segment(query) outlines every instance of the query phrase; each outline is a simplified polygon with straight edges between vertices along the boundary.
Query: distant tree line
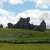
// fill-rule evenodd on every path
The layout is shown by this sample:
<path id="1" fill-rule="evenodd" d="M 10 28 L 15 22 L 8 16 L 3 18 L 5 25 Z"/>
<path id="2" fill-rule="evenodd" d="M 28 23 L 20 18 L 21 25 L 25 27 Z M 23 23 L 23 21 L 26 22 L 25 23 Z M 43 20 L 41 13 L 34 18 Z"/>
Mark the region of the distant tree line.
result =
<path id="1" fill-rule="evenodd" d="M 44 20 L 41 20 L 43 21 L 39 24 L 41 25 L 34 25 L 29 23 L 30 19 L 30 17 L 24 18 L 21 17 L 17 23 L 13 25 L 12 23 L 8 23 L 8 28 L 17 28 L 21 29 L 19 28 L 27 29 L 31 29 L 35 31 L 45 31 L 46 29 L 46 24 Z"/>

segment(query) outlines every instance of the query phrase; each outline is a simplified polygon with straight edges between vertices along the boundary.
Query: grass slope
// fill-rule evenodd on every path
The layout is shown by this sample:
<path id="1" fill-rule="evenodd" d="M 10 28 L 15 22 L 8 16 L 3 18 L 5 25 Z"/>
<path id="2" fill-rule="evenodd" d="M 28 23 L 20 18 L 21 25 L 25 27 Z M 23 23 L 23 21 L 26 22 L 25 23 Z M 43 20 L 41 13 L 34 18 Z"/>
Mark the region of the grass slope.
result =
<path id="1" fill-rule="evenodd" d="M 0 29 L 0 40 L 9 40 L 7 41 L 11 40 L 15 40 L 19 42 L 24 41 L 29 42 L 27 41 L 39 40 L 50 40 L 50 31 L 42 32 L 35 31 L 31 30 L 23 29 Z"/>

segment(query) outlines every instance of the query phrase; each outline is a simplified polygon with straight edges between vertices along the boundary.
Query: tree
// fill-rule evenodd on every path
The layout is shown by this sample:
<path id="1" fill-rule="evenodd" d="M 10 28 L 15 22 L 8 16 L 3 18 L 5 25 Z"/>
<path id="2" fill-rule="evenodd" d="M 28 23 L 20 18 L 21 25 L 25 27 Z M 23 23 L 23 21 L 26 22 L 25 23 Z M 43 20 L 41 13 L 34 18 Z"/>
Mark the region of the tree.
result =
<path id="1" fill-rule="evenodd" d="M 8 23 L 8 28 L 13 28 L 13 24 L 12 23 Z"/>
<path id="2" fill-rule="evenodd" d="M 43 20 L 40 25 L 39 28 L 40 31 L 45 31 L 46 29 L 46 24 L 44 20 Z"/>
<path id="3" fill-rule="evenodd" d="M 29 23 L 30 19 L 30 17 L 27 17 L 27 23 Z"/>
<path id="4" fill-rule="evenodd" d="M 3 26 L 4 25 L 0 24 L 0 28 L 3 28 Z"/>
<path id="5" fill-rule="evenodd" d="M 29 25 L 30 17 L 26 18 L 23 18 L 21 17 L 18 22 L 14 25 L 14 28 L 30 28 L 28 27 Z"/>

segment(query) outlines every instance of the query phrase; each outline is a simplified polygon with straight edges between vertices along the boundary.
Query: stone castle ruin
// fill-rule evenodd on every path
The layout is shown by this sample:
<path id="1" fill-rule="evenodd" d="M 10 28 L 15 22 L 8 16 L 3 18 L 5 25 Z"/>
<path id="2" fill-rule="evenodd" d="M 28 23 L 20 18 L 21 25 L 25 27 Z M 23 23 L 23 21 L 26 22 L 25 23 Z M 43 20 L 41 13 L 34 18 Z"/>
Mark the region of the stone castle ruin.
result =
<path id="1" fill-rule="evenodd" d="M 21 17 L 17 23 L 13 25 L 12 23 L 8 23 L 8 28 L 17 28 L 22 29 L 20 28 L 25 29 L 31 29 L 35 31 L 45 31 L 46 29 L 46 24 L 44 20 L 41 20 L 43 21 L 39 24 L 41 25 L 34 25 L 29 23 L 30 21 L 30 17 L 24 18 Z"/>

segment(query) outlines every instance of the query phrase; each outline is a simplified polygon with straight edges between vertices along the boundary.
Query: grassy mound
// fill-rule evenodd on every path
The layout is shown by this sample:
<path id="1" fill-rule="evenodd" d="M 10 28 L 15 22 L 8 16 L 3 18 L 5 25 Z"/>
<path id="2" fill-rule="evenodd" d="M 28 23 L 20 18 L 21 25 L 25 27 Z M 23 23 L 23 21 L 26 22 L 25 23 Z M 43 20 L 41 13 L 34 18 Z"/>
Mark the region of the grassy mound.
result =
<path id="1" fill-rule="evenodd" d="M 3 42 L 7 41 L 11 42 L 9 41 L 16 42 L 36 42 L 42 41 L 46 42 L 44 41 L 49 42 L 50 42 L 50 31 L 40 32 L 31 30 L 23 29 L 0 29 L 0 41 L 5 41 Z"/>

